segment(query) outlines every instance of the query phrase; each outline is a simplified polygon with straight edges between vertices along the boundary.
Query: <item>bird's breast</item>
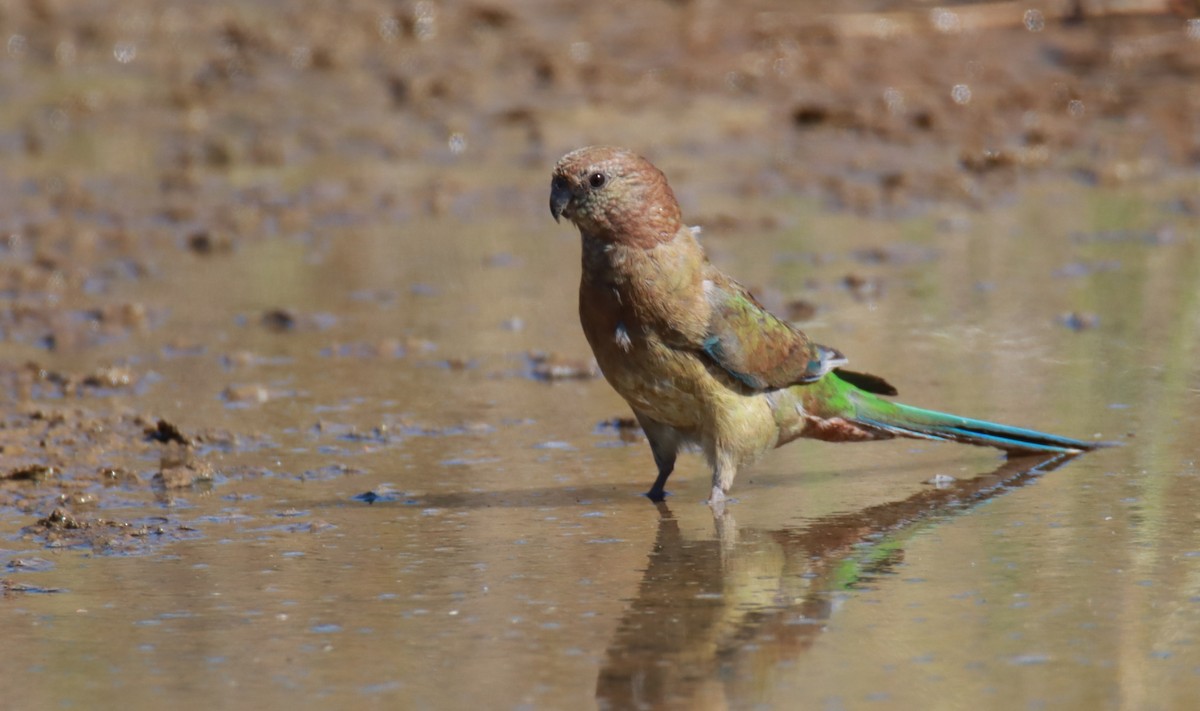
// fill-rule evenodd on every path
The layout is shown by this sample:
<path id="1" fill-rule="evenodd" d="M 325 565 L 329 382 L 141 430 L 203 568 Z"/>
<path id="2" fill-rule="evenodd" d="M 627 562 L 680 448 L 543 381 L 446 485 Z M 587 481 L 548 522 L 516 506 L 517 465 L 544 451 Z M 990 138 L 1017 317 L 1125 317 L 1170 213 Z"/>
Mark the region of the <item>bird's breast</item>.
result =
<path id="1" fill-rule="evenodd" d="M 660 422 L 683 428 L 698 427 L 703 417 L 707 388 L 713 385 L 711 376 L 696 354 L 672 347 L 657 328 L 647 322 L 630 301 L 630 295 L 610 285 L 585 284 L 580 289 L 580 315 L 583 329 L 602 372 L 609 383 L 635 409 Z"/>

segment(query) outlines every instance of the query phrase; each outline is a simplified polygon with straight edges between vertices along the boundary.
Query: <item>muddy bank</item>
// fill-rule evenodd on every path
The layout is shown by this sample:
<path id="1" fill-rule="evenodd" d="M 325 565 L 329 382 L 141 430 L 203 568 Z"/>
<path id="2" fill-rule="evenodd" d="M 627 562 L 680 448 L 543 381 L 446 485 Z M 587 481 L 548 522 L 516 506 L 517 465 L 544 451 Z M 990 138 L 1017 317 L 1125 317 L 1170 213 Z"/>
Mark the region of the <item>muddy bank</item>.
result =
<path id="1" fill-rule="evenodd" d="M 8 9 L 0 19 L 8 50 L 3 64 L 10 127 L 1 146 L 14 165 L 51 166 L 69 156 L 106 175 L 125 171 L 106 159 L 135 157 L 140 169 L 132 181 L 156 187 L 156 209 L 165 229 L 187 223 L 198 236 L 248 226 L 273 202 L 288 230 L 312 223 L 311 203 L 337 203 L 356 212 L 470 210 L 463 186 L 445 178 L 451 167 L 489 163 L 543 166 L 568 147 L 591 140 L 620 140 L 671 161 L 681 152 L 703 164 L 753 156 L 760 169 L 731 179 L 745 189 L 820 193 L 856 210 L 942 199 L 987 201 L 1023 175 L 1066 173 L 1090 182 L 1123 183 L 1197 165 L 1197 28 L 1189 2 L 1124 4 L 1120 15 L 1100 2 L 1088 13 L 1001 3 L 871 11 L 869 4 L 812 5 L 760 2 L 730 7 L 715 3 L 641 4 L 367 2 L 303 6 L 265 2 L 195 7 L 185 4 L 127 3 L 118 11 L 33 0 Z M 223 182 L 254 183 L 285 173 L 299 179 L 281 194 L 250 193 L 236 204 L 204 205 L 205 193 Z M 26 196 L 45 193 L 68 209 L 105 202 L 75 170 L 54 185 L 26 185 Z M 358 163 L 359 182 L 338 188 L 303 174 L 328 159 Z M 407 165 L 417 168 L 417 194 L 370 180 L 371 165 Z M 521 190 L 509 178 L 476 190 Z"/>

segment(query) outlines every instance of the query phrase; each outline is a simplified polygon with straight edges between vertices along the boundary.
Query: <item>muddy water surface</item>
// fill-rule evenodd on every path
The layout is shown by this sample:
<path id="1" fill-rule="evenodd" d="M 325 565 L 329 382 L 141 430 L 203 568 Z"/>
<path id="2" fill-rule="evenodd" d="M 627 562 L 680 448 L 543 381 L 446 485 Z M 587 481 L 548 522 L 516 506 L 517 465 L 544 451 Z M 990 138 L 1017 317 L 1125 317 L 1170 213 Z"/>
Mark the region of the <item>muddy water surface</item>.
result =
<path id="1" fill-rule="evenodd" d="M 1189 708 L 1200 693 L 1200 548 L 1195 434 L 1200 431 L 1200 273 L 1196 26 L 1177 14 L 1191 5 L 1142 3 L 1131 17 L 1064 17 L 990 5 L 829 16 L 792 3 L 625 5 L 510 3 L 123 3 L 120 12 L 39 0 L 0 10 L 0 420 L 0 704 L 6 708 L 479 708 Z M 685 457 L 661 506 L 640 497 L 655 475 L 647 446 L 618 397 L 597 377 L 575 315 L 578 237 L 546 215 L 549 166 L 566 149 L 597 141 L 630 144 L 662 165 L 715 261 L 860 369 L 885 375 L 910 403 L 1122 444 L 1078 458 L 1002 460 L 995 451 L 929 443 L 791 444 L 740 476 L 725 516 L 711 516 L 703 464 Z"/>

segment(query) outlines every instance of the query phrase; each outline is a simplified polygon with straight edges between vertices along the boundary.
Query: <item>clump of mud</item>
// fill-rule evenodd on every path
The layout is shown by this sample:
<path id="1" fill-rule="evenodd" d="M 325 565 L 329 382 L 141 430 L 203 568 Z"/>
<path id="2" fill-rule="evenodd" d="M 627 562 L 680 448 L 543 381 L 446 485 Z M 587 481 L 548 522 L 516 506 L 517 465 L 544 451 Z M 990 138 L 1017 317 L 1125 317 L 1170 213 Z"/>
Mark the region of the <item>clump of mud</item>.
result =
<path id="1" fill-rule="evenodd" d="M 113 367 L 82 375 L 53 371 L 32 363 L 20 368 L 0 367 L 0 381 L 10 402 L 22 403 L 0 416 L 0 507 L 37 517 L 36 522 L 22 530 L 23 535 L 53 547 L 80 546 L 107 552 L 127 552 L 157 541 L 199 535 L 187 527 L 161 515 L 133 521 L 117 520 L 101 515 L 111 498 L 140 498 L 150 503 L 169 503 L 172 495 L 183 490 L 202 495 L 213 483 L 216 468 L 211 455 L 238 449 L 243 440 L 225 431 L 184 432 L 166 420 L 149 418 L 127 410 L 113 409 L 99 393 L 134 387 L 138 379 L 126 368 Z"/>

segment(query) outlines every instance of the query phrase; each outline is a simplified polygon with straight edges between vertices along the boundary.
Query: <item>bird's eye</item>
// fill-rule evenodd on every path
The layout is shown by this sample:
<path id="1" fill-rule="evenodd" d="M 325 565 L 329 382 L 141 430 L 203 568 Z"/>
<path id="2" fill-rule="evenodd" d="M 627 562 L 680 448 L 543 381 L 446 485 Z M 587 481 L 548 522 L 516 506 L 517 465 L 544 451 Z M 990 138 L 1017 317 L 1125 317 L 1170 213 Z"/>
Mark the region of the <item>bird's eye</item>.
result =
<path id="1" fill-rule="evenodd" d="M 597 172 L 590 175 L 588 181 L 590 185 L 593 189 L 597 189 L 603 186 L 606 181 L 606 177 L 603 173 Z"/>

